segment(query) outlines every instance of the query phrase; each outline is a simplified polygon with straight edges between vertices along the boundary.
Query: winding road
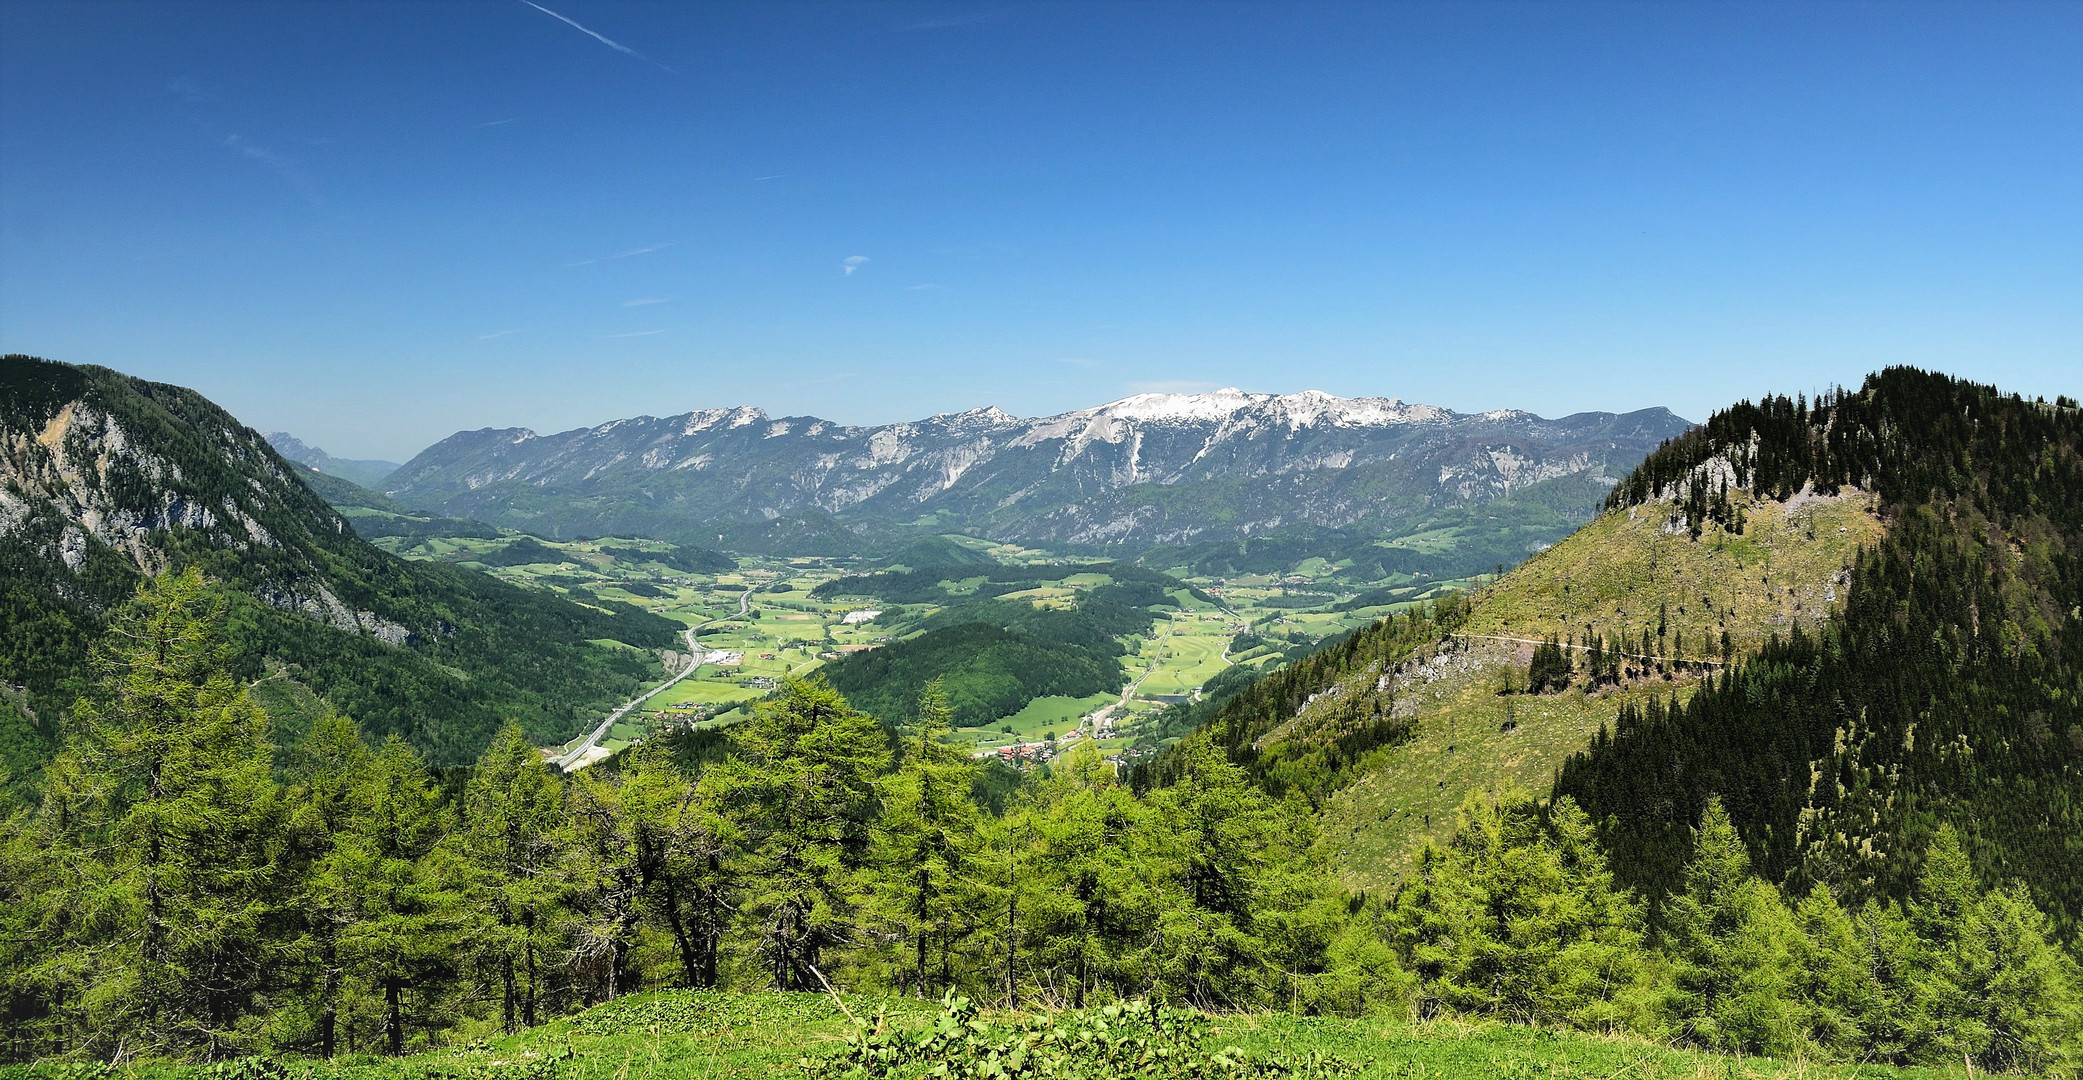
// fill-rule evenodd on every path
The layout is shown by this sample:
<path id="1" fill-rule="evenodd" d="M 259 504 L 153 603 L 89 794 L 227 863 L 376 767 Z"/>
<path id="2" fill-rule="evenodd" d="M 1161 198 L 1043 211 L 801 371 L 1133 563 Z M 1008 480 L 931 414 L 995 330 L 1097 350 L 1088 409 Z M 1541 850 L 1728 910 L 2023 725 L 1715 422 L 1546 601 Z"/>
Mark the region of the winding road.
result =
<path id="1" fill-rule="evenodd" d="M 682 631 L 690 653 L 690 659 L 684 669 L 608 714 L 585 739 L 576 744 L 566 743 L 560 752 L 548 758 L 548 763 L 567 773 L 583 768 L 609 755 L 600 746 L 614 725 L 636 708 L 651 698 L 691 676 L 697 672 L 709 654 L 696 642 L 697 630 L 722 620 L 711 619 Z M 736 617 L 744 617 L 749 611 L 750 588 L 741 597 Z"/>

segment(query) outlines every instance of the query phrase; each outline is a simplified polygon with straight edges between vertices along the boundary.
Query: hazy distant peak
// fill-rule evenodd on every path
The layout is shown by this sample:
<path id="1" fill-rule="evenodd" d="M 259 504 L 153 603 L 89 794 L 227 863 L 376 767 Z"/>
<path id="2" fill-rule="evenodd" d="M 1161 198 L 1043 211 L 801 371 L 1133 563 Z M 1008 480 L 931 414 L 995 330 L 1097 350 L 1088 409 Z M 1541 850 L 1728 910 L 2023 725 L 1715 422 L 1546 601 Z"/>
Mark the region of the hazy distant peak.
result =
<path id="1" fill-rule="evenodd" d="M 277 431 L 263 433 L 263 438 L 284 458 L 310 469 L 344 478 L 361 485 L 374 485 L 399 468 L 398 463 L 382 460 L 360 460 L 336 458 L 320 448 L 306 443 L 287 432 Z"/>

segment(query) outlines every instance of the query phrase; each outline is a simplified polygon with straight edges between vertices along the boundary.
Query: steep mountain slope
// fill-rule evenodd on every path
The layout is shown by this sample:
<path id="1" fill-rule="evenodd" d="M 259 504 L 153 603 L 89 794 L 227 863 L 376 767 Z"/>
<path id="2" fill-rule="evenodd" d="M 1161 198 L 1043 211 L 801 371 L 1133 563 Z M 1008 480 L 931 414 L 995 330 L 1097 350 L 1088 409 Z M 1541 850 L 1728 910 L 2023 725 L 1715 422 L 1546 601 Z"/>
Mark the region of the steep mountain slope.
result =
<path id="1" fill-rule="evenodd" d="M 2083 898 L 2083 676 L 2076 667 L 2083 621 L 2083 417 L 2073 401 L 2031 402 L 1914 369 L 1888 369 L 1856 391 L 1815 403 L 1778 398 L 1734 407 L 1659 451 L 1622 483 L 1600 519 L 1467 599 L 1382 623 L 1203 710 L 1204 732 L 1275 791 L 1297 790 L 1322 807 L 1323 844 L 1354 886 L 1393 884 L 1425 842 L 1440 839 L 1467 792 L 1547 789 L 1576 798 L 1599 822 L 1619 876 L 1655 897 L 1675 883 L 1705 800 L 1721 795 L 1763 872 L 1800 890 L 1820 881 L 1851 897 L 1902 895 L 1941 822 L 1960 830 L 1985 881 L 2021 880 L 2073 931 Z M 1166 781 L 1163 759 L 1142 780 Z"/>
<path id="2" fill-rule="evenodd" d="M 1470 791 L 1541 793 L 1568 756 L 1587 748 L 1623 707 L 1692 692 L 1726 655 L 1743 656 L 1799 624 L 1813 631 L 1843 602 L 1844 582 L 1858 551 L 1882 535 L 1872 495 L 1847 491 L 1781 503 L 1736 492 L 1730 505 L 1747 509 L 1742 533 L 1710 523 L 1695 538 L 1675 504 L 1611 509 L 1557 544 L 1454 603 L 1380 623 L 1222 703 L 1203 703 L 1194 721 L 1275 792 L 1299 791 L 1321 809 L 1322 844 L 1349 886 L 1371 890 L 1393 886 L 1427 843 L 1443 841 L 1455 826 L 1455 810 Z M 1536 692 L 1527 681 L 1535 650 L 1552 639 L 1569 661 L 1567 675 Z"/>
<path id="3" fill-rule="evenodd" d="M 1561 772 L 1555 790 L 1575 797 L 1597 819 L 1622 876 L 1656 894 L 1675 884 L 1692 823 L 1709 795 L 1721 795 L 1761 871 L 1798 886 L 1821 881 L 1852 895 L 1903 896 L 1937 827 L 1950 823 L 1969 844 L 1978 871 L 1989 881 L 2023 880 L 2073 936 L 2083 911 L 2083 656 L 2083 414 L 2074 400 L 2026 401 L 1986 387 L 1909 369 L 1893 369 L 1811 404 L 1777 397 L 1733 407 L 1650 458 L 1613 496 L 1616 507 L 1675 506 L 1702 524 L 1732 517 L 1720 491 L 1754 490 L 1788 501 L 1860 487 L 1875 492 L 1890 528 L 1855 564 L 1846 609 L 1818 634 L 1795 634 L 1684 703 L 1631 711 Z"/>
<path id="4" fill-rule="evenodd" d="M 609 532 L 703 539 L 725 532 L 734 542 L 817 543 L 832 534 L 877 540 L 968 529 L 998 539 L 1058 547 L 1119 549 L 1243 540 L 1297 527 L 1387 535 L 1431 512 L 1485 503 L 1558 477 L 1618 475 L 1688 423 L 1659 408 L 1620 416 L 1593 412 L 1551 421 L 1517 410 L 1471 415 L 1379 398 L 1350 399 L 1314 392 L 1280 396 L 1227 390 L 1201 395 L 1147 394 L 1057 416 L 1024 421 L 992 408 L 881 427 L 848 427 L 809 417 L 770 418 L 758 409 L 706 410 L 663 419 L 643 417 L 547 436 L 520 429 L 461 432 L 424 451 L 386 481 L 386 490 L 409 505 L 555 536 Z"/>
<path id="5" fill-rule="evenodd" d="M 398 464 L 390 461 L 345 459 L 334 457 L 318 447 L 308 445 L 287 432 L 268 432 L 263 436 L 282 457 L 320 472 L 366 486 L 376 485 L 398 469 Z"/>
<path id="6" fill-rule="evenodd" d="M 1562 761 L 1589 746 L 1622 708 L 1692 693 L 1725 655 L 1746 656 L 1799 625 L 1811 633 L 1842 606 L 1849 566 L 1883 533 L 1872 495 L 1848 491 L 1836 497 L 1780 502 L 1736 496 L 1748 510 L 1741 535 L 1715 526 L 1693 539 L 1665 506 L 1613 509 L 1554 547 L 1478 591 L 1452 639 L 1386 671 L 1393 684 L 1379 689 L 1409 721 L 1404 740 L 1383 750 L 1357 780 L 1324 801 L 1324 838 L 1347 881 L 1358 887 L 1382 887 L 1403 876 L 1425 844 L 1443 842 L 1455 824 L 1455 810 L 1469 791 L 1546 791 Z M 1572 667 L 1568 687 L 1530 694 L 1527 676 L 1537 644 L 1553 638 L 1566 647 Z M 1609 649 L 1621 655 L 1616 672 L 1598 680 L 1590 676 L 1592 637 L 1603 661 Z M 1305 709 L 1293 730 L 1306 731 L 1317 718 Z M 1335 705 L 1339 695 L 1328 695 L 1318 714 Z"/>
<path id="7" fill-rule="evenodd" d="M 348 520 L 355 533 L 362 538 L 439 536 L 489 539 L 501 536 L 501 530 L 481 522 L 416 513 L 390 497 L 333 474 L 307 467 L 297 475 L 304 484 Z"/>
<path id="8" fill-rule="evenodd" d="M 612 637 L 642 646 L 670 646 L 677 626 L 633 609 L 588 608 L 521 590 L 461 568 L 403 562 L 366 544 L 263 439 L 193 391 L 130 378 L 112 371 L 10 355 L 0 359 L 0 625 L 0 682 L 25 687 L 17 703 L 38 717 L 34 734 L 47 742 L 79 689 L 91 647 L 112 608 L 132 594 L 141 575 L 197 565 L 226 595 L 245 673 L 300 682 L 377 734 L 398 732 L 444 763 L 470 759 L 503 719 L 512 715 L 544 739 L 566 735 L 648 672 L 647 666 L 587 642 Z"/>

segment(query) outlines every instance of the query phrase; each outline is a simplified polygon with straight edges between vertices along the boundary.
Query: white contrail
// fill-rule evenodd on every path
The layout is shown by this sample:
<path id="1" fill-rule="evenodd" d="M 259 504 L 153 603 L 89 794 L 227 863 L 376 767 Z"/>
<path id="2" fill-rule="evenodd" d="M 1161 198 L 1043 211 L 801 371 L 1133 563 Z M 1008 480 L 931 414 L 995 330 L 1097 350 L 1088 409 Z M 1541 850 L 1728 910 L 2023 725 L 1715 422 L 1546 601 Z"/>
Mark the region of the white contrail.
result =
<path id="1" fill-rule="evenodd" d="M 659 67 L 663 70 L 673 72 L 671 68 L 584 26 L 569 18 L 529 0 L 519 0 L 524 4 L 553 17 L 588 35 L 618 51 Z"/>

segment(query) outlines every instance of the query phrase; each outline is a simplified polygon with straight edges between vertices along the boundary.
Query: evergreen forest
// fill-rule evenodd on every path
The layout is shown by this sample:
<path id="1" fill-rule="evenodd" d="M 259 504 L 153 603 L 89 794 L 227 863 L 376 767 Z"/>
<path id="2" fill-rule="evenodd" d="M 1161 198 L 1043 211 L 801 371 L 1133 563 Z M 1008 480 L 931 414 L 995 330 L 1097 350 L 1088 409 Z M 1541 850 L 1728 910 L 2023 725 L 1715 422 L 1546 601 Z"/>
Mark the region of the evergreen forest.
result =
<path id="1" fill-rule="evenodd" d="M 538 733 L 508 721 L 468 765 L 345 707 L 287 726 L 256 695 L 245 603 L 214 582 L 226 564 L 199 558 L 126 579 L 82 658 L 63 744 L 8 806 L 0 834 L 0 1055 L 13 1062 L 217 1062 L 237 1076 L 281 1076 L 281 1061 L 369 1061 L 465 1048 L 649 991 L 796 992 L 942 1003 L 937 1028 L 857 1020 L 845 1045 L 804 1057 L 810 1076 L 914 1076 L 962 1060 L 959 1075 L 1342 1076 L 1347 1067 L 1322 1057 L 1197 1055 L 1207 1016 L 1395 1017 L 1581 1032 L 1743 1057 L 2083 1076 L 2083 978 L 2078 942 L 2078 544 L 2083 542 L 2083 422 L 2073 401 L 2031 402 L 1940 376 L 1891 368 L 1856 391 L 1737 407 L 1664 447 L 1613 492 L 1613 508 L 1660 506 L 1676 530 L 1741 530 L 1737 490 L 1786 499 L 1852 485 L 1880 494 L 1888 532 L 1854 567 L 1849 604 L 1816 634 L 1795 633 L 1724 665 L 1689 698 L 1626 709 L 1542 791 L 1471 792 L 1452 829 L 1394 889 L 1350 888 L 1318 832 L 1321 809 L 1412 732 L 1387 673 L 1438 655 L 1467 622 L 1472 600 L 1452 594 L 1296 654 L 1263 678 L 1227 677 L 1164 714 L 1177 742 L 1123 771 L 1085 742 L 1014 782 L 942 737 L 1004 697 L 1120 686 L 1115 635 L 1138 632 L 1170 578 L 1121 566 L 1072 613 L 1002 599 L 1052 569 L 974 567 L 978 593 L 909 639 L 782 684 L 735 725 L 654 739 L 572 775 L 547 764 Z M 1550 636 L 1506 693 L 1540 695 L 1611 678 L 1625 644 L 1594 640 L 1577 652 Z M 842 589 L 898 602 L 964 571 L 935 566 L 850 579 Z M 558 1075 L 548 1060 L 514 1065 L 513 1080 Z"/>

